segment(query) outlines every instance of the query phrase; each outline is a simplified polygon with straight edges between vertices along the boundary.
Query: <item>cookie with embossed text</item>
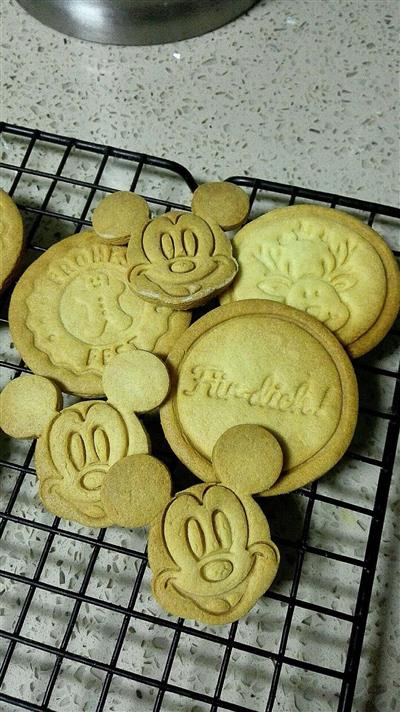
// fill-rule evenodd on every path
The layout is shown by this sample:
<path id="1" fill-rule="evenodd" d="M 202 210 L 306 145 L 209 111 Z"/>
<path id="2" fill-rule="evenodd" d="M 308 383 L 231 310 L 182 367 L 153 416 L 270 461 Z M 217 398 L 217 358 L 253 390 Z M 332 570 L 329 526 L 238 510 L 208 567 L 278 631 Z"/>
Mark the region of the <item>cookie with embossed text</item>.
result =
<path id="1" fill-rule="evenodd" d="M 268 496 L 291 491 L 317 478 L 334 466 L 347 449 L 353 435 L 358 413 L 358 394 L 356 378 L 349 357 L 335 336 L 317 319 L 301 311 L 273 301 L 261 300 L 242 300 L 213 310 L 194 323 L 179 340 L 167 358 L 172 384 L 170 397 L 161 410 L 161 423 L 170 446 L 191 471 L 205 481 L 210 481 L 213 476 L 211 457 L 215 443 L 226 429 L 240 424 L 258 424 L 271 431 L 282 447 L 284 460 L 282 473 L 274 485 L 263 494 Z"/>
<path id="2" fill-rule="evenodd" d="M 292 306 L 317 318 L 330 329 L 347 349 L 352 357 L 358 357 L 370 350 L 381 341 L 395 320 L 400 306 L 400 280 L 398 267 L 389 247 L 378 233 L 355 217 L 341 211 L 314 205 L 297 205 L 273 210 L 249 223 L 236 234 L 233 241 L 234 254 L 239 264 L 239 274 L 233 285 L 220 297 L 222 305 L 244 299 L 268 299 Z"/>
<path id="3" fill-rule="evenodd" d="M 21 257 L 24 245 L 24 234 L 22 217 L 16 205 L 6 192 L 0 189 L 0 293 L 7 287 L 17 268 Z"/>
<path id="4" fill-rule="evenodd" d="M 133 293 L 129 286 L 126 247 L 106 244 L 90 230 L 62 240 L 51 247 L 28 268 L 17 283 L 12 295 L 9 314 L 10 328 L 14 342 L 26 364 L 34 373 L 54 379 L 64 391 L 86 396 L 102 395 L 103 391 L 101 378 L 104 367 L 119 353 L 141 348 L 164 357 L 190 322 L 190 313 L 176 312 L 170 308 L 148 303 Z"/>

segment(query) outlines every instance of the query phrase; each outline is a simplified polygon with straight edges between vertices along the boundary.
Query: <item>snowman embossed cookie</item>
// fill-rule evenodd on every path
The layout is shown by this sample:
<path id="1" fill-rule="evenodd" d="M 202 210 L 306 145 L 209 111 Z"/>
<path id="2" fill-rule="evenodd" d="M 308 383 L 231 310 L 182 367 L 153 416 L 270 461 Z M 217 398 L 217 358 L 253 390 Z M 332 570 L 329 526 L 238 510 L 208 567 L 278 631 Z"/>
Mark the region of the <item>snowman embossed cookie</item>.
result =
<path id="1" fill-rule="evenodd" d="M 105 366 L 119 353 L 142 349 L 165 357 L 179 335 L 189 326 L 191 316 L 189 312 L 183 313 L 147 302 L 133 293 L 128 284 L 126 247 L 106 243 L 93 232 L 86 231 L 63 240 L 49 248 L 25 271 L 13 291 L 9 313 L 10 329 L 15 344 L 26 364 L 34 373 L 54 379 L 63 391 L 85 396 L 102 395 L 102 373 Z"/>

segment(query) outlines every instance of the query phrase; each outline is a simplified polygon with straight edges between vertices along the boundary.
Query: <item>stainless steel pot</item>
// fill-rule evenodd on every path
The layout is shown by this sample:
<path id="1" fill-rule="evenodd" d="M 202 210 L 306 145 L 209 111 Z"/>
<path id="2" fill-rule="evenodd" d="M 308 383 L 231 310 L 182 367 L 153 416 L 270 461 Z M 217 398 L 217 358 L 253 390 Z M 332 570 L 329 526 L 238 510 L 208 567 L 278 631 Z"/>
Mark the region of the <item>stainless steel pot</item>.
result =
<path id="1" fill-rule="evenodd" d="M 165 43 L 200 35 L 227 23 L 255 4 L 256 0 L 17 0 L 26 11 L 43 23 L 63 33 L 84 39 L 107 44 L 136 45 Z"/>

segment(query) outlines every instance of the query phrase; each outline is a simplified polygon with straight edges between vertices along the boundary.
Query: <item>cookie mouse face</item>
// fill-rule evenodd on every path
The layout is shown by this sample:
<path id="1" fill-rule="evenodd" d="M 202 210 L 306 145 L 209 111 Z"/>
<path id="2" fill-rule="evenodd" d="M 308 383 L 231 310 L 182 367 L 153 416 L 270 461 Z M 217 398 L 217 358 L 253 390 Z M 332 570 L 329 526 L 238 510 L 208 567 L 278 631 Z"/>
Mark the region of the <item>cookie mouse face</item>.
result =
<path id="1" fill-rule="evenodd" d="M 100 489 L 105 476 L 112 465 L 126 455 L 148 451 L 148 441 L 142 425 L 134 413 L 122 412 L 109 403 L 100 401 L 87 401 L 65 408 L 53 418 L 38 441 L 36 451 L 36 464 L 40 485 L 41 498 L 46 507 L 60 516 L 78 521 L 89 526 L 107 526 L 113 523 L 106 515 L 100 496 Z"/>
<path id="2" fill-rule="evenodd" d="M 113 519 L 124 526 L 140 526 L 150 523 L 148 554 L 153 577 L 152 587 L 155 597 L 164 609 L 176 615 L 213 624 L 223 624 L 236 620 L 246 613 L 271 584 L 276 574 L 279 562 L 279 551 L 271 540 L 268 522 L 251 495 L 271 486 L 279 475 L 282 465 L 282 452 L 278 443 L 270 433 L 260 426 L 244 425 L 229 429 L 218 440 L 213 453 L 215 483 L 199 484 L 181 492 L 171 499 L 171 481 L 166 466 L 149 455 L 126 457 L 111 468 L 101 488 L 101 494 L 106 510 Z M 254 455 L 254 461 L 249 456 L 249 447 Z"/>
<path id="3" fill-rule="evenodd" d="M 197 618 L 209 617 L 215 621 L 221 615 L 230 619 L 239 616 L 253 604 L 254 590 L 258 588 L 258 581 L 262 581 L 261 588 L 265 588 L 265 578 L 277 564 L 277 557 L 270 538 L 268 525 L 256 511 L 256 506 L 248 496 L 240 498 L 236 493 L 222 485 L 198 485 L 176 496 L 165 511 L 161 525 L 164 554 L 173 561 L 173 565 L 158 572 L 154 578 L 153 589 L 161 603 L 167 598 L 177 609 L 191 607 Z"/>
<path id="4" fill-rule="evenodd" d="M 115 522 L 106 512 L 101 497 L 101 487 L 111 466 L 125 456 L 149 452 L 149 439 L 143 426 L 134 411 L 141 412 L 152 409 L 164 399 L 168 391 L 169 380 L 165 365 L 152 354 L 140 350 L 118 355 L 104 370 L 103 383 L 108 401 L 94 400 L 80 402 L 63 409 L 59 391 L 51 381 L 38 376 L 25 376 L 9 383 L 1 395 L 2 412 L 16 413 L 12 423 L 2 416 L 2 426 L 5 431 L 16 437 L 38 436 L 35 458 L 36 469 L 39 482 L 39 493 L 45 507 L 58 516 L 73 520 L 91 527 L 105 527 Z"/>
<path id="5" fill-rule="evenodd" d="M 128 248 L 128 262 L 133 266 L 128 276 L 132 290 L 146 299 L 179 309 L 189 308 L 202 303 L 213 294 L 222 290 L 231 282 L 237 271 L 237 265 L 232 256 L 231 244 L 218 225 L 210 220 L 206 221 L 193 213 L 179 212 L 169 212 L 150 221 L 139 235 L 132 235 Z"/>

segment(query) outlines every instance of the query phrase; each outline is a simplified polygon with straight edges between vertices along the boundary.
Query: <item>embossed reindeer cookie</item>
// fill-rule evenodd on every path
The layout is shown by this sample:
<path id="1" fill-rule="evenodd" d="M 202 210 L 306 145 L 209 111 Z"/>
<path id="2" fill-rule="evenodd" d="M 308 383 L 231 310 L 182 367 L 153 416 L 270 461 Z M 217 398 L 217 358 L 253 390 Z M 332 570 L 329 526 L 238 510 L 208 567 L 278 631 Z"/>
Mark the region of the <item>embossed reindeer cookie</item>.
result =
<path id="1" fill-rule="evenodd" d="M 282 466 L 282 451 L 272 434 L 258 426 L 246 425 L 233 428 L 224 433 L 216 444 L 212 455 L 213 470 L 212 483 L 195 485 L 179 493 L 171 499 L 171 483 L 167 468 L 154 458 L 145 455 L 128 457 L 111 468 L 102 488 L 103 501 L 110 516 L 125 526 L 151 525 L 149 533 L 149 564 L 153 574 L 152 589 L 155 597 L 163 608 L 172 614 L 210 624 L 225 624 L 236 620 L 245 615 L 274 580 L 279 564 L 279 551 L 271 540 L 268 522 L 252 496 L 270 487 L 278 477 Z"/>
<path id="2" fill-rule="evenodd" d="M 45 507 L 56 515 L 93 527 L 104 527 L 114 523 L 104 508 L 100 495 L 101 486 L 111 466 L 128 455 L 149 452 L 149 438 L 142 424 L 134 413 L 153 409 L 161 403 L 168 393 L 169 383 L 168 373 L 162 361 L 150 353 L 138 350 L 118 355 L 103 371 L 104 390 L 109 400 L 86 400 L 62 409 L 61 393 L 54 383 L 41 376 L 23 375 L 9 383 L 0 395 L 0 426 L 7 434 L 18 438 L 37 437 L 35 462 L 39 485 L 39 495 Z"/>
<path id="3" fill-rule="evenodd" d="M 21 215 L 16 205 L 6 192 L 0 189 L 0 293 L 7 287 L 19 263 L 24 244 L 23 224 Z"/>
<path id="4" fill-rule="evenodd" d="M 275 484 L 264 493 L 268 496 L 291 491 L 317 478 L 336 464 L 350 443 L 357 419 L 358 395 L 356 378 L 348 356 L 334 335 L 319 321 L 305 313 L 274 301 L 260 300 L 242 300 L 213 310 L 195 322 L 178 341 L 167 358 L 172 384 L 170 397 L 161 410 L 161 420 L 165 435 L 172 449 L 191 471 L 205 481 L 211 481 L 214 476 L 211 460 L 214 445 L 224 430 L 232 426 L 247 423 L 259 424 L 272 432 L 280 442 L 284 456 L 283 472 Z"/>
<path id="5" fill-rule="evenodd" d="M 232 245 L 218 224 L 210 218 L 206 220 L 190 212 L 176 212 L 172 211 L 149 221 L 143 229 L 132 235 L 129 242 L 127 254 L 130 265 L 129 280 L 132 290 L 144 299 L 179 310 L 186 310 L 201 305 L 227 287 L 235 277 L 238 267 L 232 256 Z"/>
<path id="6" fill-rule="evenodd" d="M 127 281 L 128 266 L 125 247 L 106 244 L 92 232 L 88 231 L 64 239 L 47 250 L 25 271 L 13 291 L 9 313 L 10 329 L 15 344 L 25 362 L 34 373 L 52 378 L 59 384 L 63 391 L 85 396 L 102 395 L 102 373 L 104 368 L 117 354 L 139 348 L 164 357 L 190 322 L 190 313 L 182 313 L 144 301 L 133 293 Z"/>
<path id="7" fill-rule="evenodd" d="M 235 255 L 239 263 L 240 273 L 233 286 L 221 296 L 221 303 L 226 304 L 236 300 L 253 298 L 274 300 L 294 307 L 314 316 L 326 325 L 347 348 L 352 357 L 357 357 L 369 351 L 384 337 L 396 318 L 400 304 L 400 285 L 399 272 L 392 252 L 378 233 L 357 219 L 341 211 L 313 205 L 299 205 L 274 210 L 249 223 L 237 233 L 233 241 Z"/>

